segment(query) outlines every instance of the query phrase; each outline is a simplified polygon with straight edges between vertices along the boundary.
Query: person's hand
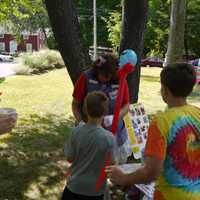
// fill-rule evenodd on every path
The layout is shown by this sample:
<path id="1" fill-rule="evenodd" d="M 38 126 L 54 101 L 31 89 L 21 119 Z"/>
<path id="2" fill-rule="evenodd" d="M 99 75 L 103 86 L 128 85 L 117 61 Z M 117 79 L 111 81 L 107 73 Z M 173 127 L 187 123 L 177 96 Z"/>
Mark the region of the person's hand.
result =
<path id="1" fill-rule="evenodd" d="M 107 166 L 106 169 L 107 174 L 108 172 L 108 176 L 111 182 L 117 185 L 126 186 L 126 176 L 121 170 L 118 166 L 114 165 L 110 166 Z"/>
<path id="2" fill-rule="evenodd" d="M 105 128 L 110 128 L 112 126 L 113 116 L 114 115 L 107 115 L 105 116 L 104 117 L 102 122 L 102 126 Z"/>

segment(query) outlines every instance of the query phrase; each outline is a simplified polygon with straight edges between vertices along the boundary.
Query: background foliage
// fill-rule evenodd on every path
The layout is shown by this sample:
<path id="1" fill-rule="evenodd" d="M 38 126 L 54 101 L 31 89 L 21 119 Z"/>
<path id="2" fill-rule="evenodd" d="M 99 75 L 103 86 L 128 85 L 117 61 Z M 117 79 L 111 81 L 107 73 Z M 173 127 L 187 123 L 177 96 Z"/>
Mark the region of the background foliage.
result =
<path id="1" fill-rule="evenodd" d="M 21 75 L 36 74 L 46 72 L 46 71 L 58 68 L 61 68 L 65 66 L 62 58 L 59 52 L 58 51 L 45 49 L 37 52 L 29 53 L 24 53 L 20 54 L 18 58 L 16 58 L 15 62 L 17 63 L 14 69 L 14 70 L 18 75 L 20 74 Z"/>
<path id="2" fill-rule="evenodd" d="M 56 49 L 57 47 L 50 25 L 45 6 L 44 5 L 43 0 L 0 0 L 0 24 L 5 26 L 15 34 L 16 38 L 20 39 L 18 36 L 22 30 L 28 30 L 33 31 L 40 28 L 45 33 L 46 39 L 46 44 L 52 49 Z M 144 55 L 157 55 L 163 57 L 166 52 L 169 28 L 170 16 L 170 0 L 149 0 L 149 16 L 147 29 L 145 38 Z M 104 46 L 118 48 L 120 39 L 121 7 L 121 1 L 117 0 L 110 1 L 108 0 L 99 0 L 97 3 L 97 30 L 98 46 Z M 200 0 L 191 0 L 187 2 L 187 9 L 185 37 L 185 54 L 192 55 L 199 58 L 200 46 L 200 40 L 199 36 L 200 30 Z M 74 2 L 76 6 L 76 11 L 78 15 L 82 33 L 86 44 L 88 47 L 92 45 L 93 41 L 93 5 L 91 0 L 75 0 Z"/>

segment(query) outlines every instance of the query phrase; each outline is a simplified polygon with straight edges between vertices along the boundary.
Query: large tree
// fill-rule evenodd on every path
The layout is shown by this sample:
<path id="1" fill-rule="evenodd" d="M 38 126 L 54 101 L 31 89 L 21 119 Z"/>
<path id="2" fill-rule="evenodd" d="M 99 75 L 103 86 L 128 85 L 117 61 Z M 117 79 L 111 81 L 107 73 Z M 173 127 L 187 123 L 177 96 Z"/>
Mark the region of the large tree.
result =
<path id="1" fill-rule="evenodd" d="M 45 0 L 45 2 L 48 12 L 55 37 L 60 49 L 61 54 L 65 62 L 70 76 L 74 83 L 83 69 L 89 62 L 89 57 L 87 49 L 84 45 L 84 42 L 80 30 L 78 20 L 72 0 L 56 0 L 58 1 Z M 138 56 L 139 60 L 141 56 L 143 47 L 144 32 L 146 27 L 148 4 L 148 0 L 124 0 L 123 9 L 122 37 L 121 41 L 120 50 L 130 48 L 135 50 Z M 130 91 L 131 102 L 137 102 L 138 98 L 139 84 L 140 70 L 139 63 L 134 73 L 131 74 L 128 78 L 128 80 Z"/>
<path id="2" fill-rule="evenodd" d="M 171 9 L 170 28 L 170 30 L 168 42 L 168 47 L 166 57 L 165 65 L 175 62 L 178 62 L 183 61 L 184 49 L 184 41 L 185 21 L 185 16 L 186 4 L 186 0 L 172 0 Z"/>
<path id="3" fill-rule="evenodd" d="M 54 1 L 50 0 L 45 0 L 46 7 L 48 12 L 54 35 L 59 47 L 60 52 L 63 58 L 67 68 L 69 74 L 73 83 L 75 83 L 81 72 L 90 62 L 89 53 L 88 55 L 88 50 L 84 44 L 83 38 L 81 34 L 78 19 L 74 5 L 72 0 L 58 0 Z"/>
<path id="4" fill-rule="evenodd" d="M 121 38 L 120 51 L 124 50 L 125 49 L 133 49 L 137 54 L 139 62 L 143 51 L 143 47 L 144 35 L 146 27 L 148 8 L 148 0 L 124 0 L 123 6 L 122 17 L 122 27 Z M 140 73 L 140 63 L 138 63 L 134 72 L 131 73 L 128 77 L 128 81 L 129 87 L 131 104 L 137 102 L 138 98 L 139 89 Z"/>

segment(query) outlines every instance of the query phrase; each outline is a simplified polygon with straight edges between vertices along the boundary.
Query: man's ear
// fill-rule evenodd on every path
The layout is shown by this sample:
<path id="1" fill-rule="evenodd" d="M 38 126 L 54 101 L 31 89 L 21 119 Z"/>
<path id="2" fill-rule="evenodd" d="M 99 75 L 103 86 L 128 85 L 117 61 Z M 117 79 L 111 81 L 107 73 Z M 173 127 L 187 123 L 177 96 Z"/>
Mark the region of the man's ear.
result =
<path id="1" fill-rule="evenodd" d="M 162 88 L 164 96 L 168 96 L 170 91 L 169 90 L 167 86 L 163 85 L 162 84 Z"/>
<path id="2" fill-rule="evenodd" d="M 168 95 L 169 91 L 169 89 L 165 86 L 163 86 L 163 88 L 165 95 Z"/>
<path id="3" fill-rule="evenodd" d="M 168 87 L 166 86 L 164 86 L 165 94 L 167 97 L 171 97 L 172 95 L 172 94 Z"/>

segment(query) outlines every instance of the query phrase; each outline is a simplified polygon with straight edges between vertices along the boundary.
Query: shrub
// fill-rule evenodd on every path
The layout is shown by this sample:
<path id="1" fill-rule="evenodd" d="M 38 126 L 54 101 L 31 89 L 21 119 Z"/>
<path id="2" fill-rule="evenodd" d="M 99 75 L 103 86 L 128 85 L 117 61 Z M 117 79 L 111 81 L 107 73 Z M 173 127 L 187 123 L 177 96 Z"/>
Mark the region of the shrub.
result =
<path id="1" fill-rule="evenodd" d="M 23 75 L 34 74 L 43 73 L 49 70 L 52 70 L 57 68 L 61 68 L 65 66 L 62 58 L 59 52 L 58 51 L 45 49 L 38 52 L 28 53 L 21 53 L 18 58 L 15 59 L 16 65 L 17 66 L 13 69 L 16 73 L 17 74 L 25 74 Z"/>

